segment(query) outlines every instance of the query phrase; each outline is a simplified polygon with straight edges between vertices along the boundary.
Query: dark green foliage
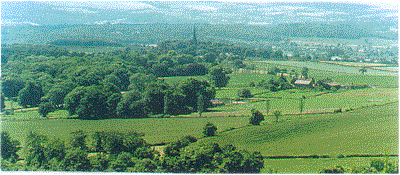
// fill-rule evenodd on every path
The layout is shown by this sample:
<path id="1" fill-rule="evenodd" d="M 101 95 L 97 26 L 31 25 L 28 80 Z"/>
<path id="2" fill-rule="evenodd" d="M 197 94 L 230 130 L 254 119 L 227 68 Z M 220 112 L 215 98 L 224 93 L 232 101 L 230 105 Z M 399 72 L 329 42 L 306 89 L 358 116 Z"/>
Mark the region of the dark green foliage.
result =
<path id="1" fill-rule="evenodd" d="M 331 169 L 325 169 L 320 172 L 320 173 L 333 174 L 342 174 L 346 172 L 346 168 L 345 170 L 342 166 L 337 166 Z"/>
<path id="2" fill-rule="evenodd" d="M 149 109 L 152 114 L 160 114 L 164 112 L 164 97 L 167 92 L 166 92 L 169 88 L 168 84 L 164 83 L 156 82 L 158 83 L 151 83 L 147 86 L 145 91 L 145 95 L 144 95 L 147 101 L 146 105 Z"/>
<path id="3" fill-rule="evenodd" d="M 5 106 L 6 108 L 5 102 L 5 98 L 3 93 L 0 94 L 1 98 L 0 96 L 1 100 L 0 98 L 0 105 L 1 103 L 0 107 L 0 111 L 5 111 Z"/>
<path id="4" fill-rule="evenodd" d="M 9 160 L 14 163 L 18 160 L 18 157 L 17 152 L 20 150 L 19 145 L 20 145 L 19 141 L 15 140 L 12 140 L 12 139 L 9 134 L 10 133 L 5 132 L 1 132 L 1 158 L 5 160 Z"/>
<path id="5" fill-rule="evenodd" d="M 301 74 L 302 76 L 307 78 L 308 76 L 309 68 L 305 67 L 304 66 L 301 70 Z"/>
<path id="6" fill-rule="evenodd" d="M 212 67 L 208 74 L 208 78 L 211 83 L 212 84 L 216 87 L 218 88 L 225 87 L 227 85 L 230 78 L 230 77 L 225 74 L 227 74 L 222 67 Z"/>
<path id="7" fill-rule="evenodd" d="M 243 98 L 250 98 L 254 96 L 252 95 L 250 90 L 248 89 L 240 89 L 239 91 L 238 89 L 237 95 L 238 93 L 238 97 Z"/>
<path id="8" fill-rule="evenodd" d="M 39 106 L 38 113 L 42 115 L 42 117 L 47 117 L 48 113 L 53 112 L 55 110 L 53 105 L 49 102 L 43 102 L 45 103 L 41 103 Z"/>
<path id="9" fill-rule="evenodd" d="M 119 103 L 118 104 L 116 109 L 117 115 L 120 118 L 145 118 L 148 116 L 149 110 L 147 106 L 146 107 L 147 102 L 146 101 L 142 99 L 142 95 L 139 92 L 135 91 L 129 91 L 123 95 L 123 97 Z"/>
<path id="10" fill-rule="evenodd" d="M 76 111 L 79 105 L 80 105 L 80 101 L 83 97 L 86 91 L 85 87 L 78 87 L 76 88 L 66 95 L 65 100 L 64 98 L 65 103 L 65 107 L 69 112 L 70 115 L 72 115 L 76 114 Z"/>
<path id="11" fill-rule="evenodd" d="M 79 149 L 74 149 L 74 148 L 68 150 L 64 159 L 62 160 L 60 168 L 64 171 L 90 171 L 91 169 L 91 167 L 89 159 L 86 157 L 88 157 L 88 153 L 86 151 Z"/>
<path id="12" fill-rule="evenodd" d="M 32 107 L 36 107 L 40 103 L 40 99 L 44 96 L 41 85 L 32 82 L 28 82 L 23 89 L 19 91 L 18 96 L 19 103 L 21 106 L 28 107 L 28 106 Z"/>
<path id="13" fill-rule="evenodd" d="M 371 160 L 370 166 L 375 168 L 378 172 L 380 172 L 384 169 L 385 165 L 385 162 L 379 159 L 375 159 Z"/>
<path id="14" fill-rule="evenodd" d="M 260 125 L 261 122 L 264 121 L 264 117 L 262 113 L 255 109 L 252 109 L 251 112 L 252 114 L 249 120 L 249 123 L 253 125 Z"/>
<path id="15" fill-rule="evenodd" d="M 2 86 L 2 94 L 3 92 L 5 96 L 9 98 L 13 97 L 17 97 L 19 92 L 19 91 L 23 89 L 26 83 L 20 78 L 10 77 L 4 77 L 1 84 Z"/>
<path id="16" fill-rule="evenodd" d="M 147 84 L 153 82 L 157 80 L 153 75 L 148 75 L 140 73 L 136 73 L 136 74 L 131 75 L 129 79 L 130 84 L 128 88 L 130 90 L 135 90 L 141 92 L 143 92 L 147 86 Z"/>
<path id="17" fill-rule="evenodd" d="M 46 156 L 45 147 L 45 145 L 48 140 L 47 136 L 37 134 L 32 132 L 30 132 L 27 137 L 26 144 L 27 146 L 26 151 L 27 149 L 26 159 L 25 159 L 27 166 L 29 166 L 37 168 L 43 167 L 47 164 L 48 160 Z"/>
<path id="18" fill-rule="evenodd" d="M 359 70 L 360 73 L 364 75 L 367 71 L 366 67 L 361 67 Z"/>
<path id="19" fill-rule="evenodd" d="M 135 172 L 155 172 L 157 168 L 157 162 L 148 158 L 144 158 L 146 159 L 139 160 L 136 162 L 133 170 Z"/>
<path id="20" fill-rule="evenodd" d="M 211 143 L 206 145 L 193 145 L 181 148 L 180 154 L 174 155 L 174 157 L 168 156 L 161 159 L 160 166 L 165 172 L 180 173 L 259 173 L 264 164 L 263 158 L 259 152 L 250 153 L 246 151 L 242 150 L 236 150 L 235 146 L 229 145 L 221 147 L 215 143 Z"/>
<path id="21" fill-rule="evenodd" d="M 273 112 L 274 117 L 275 115 L 276 121 L 277 123 L 281 114 L 281 111 L 277 110 L 276 110 L 274 111 Z"/>
<path id="22" fill-rule="evenodd" d="M 100 152 L 106 152 L 112 154 L 117 154 L 123 151 L 125 152 L 129 152 L 133 154 L 136 152 L 136 149 L 147 146 L 146 142 L 141 138 L 139 136 L 137 133 L 129 133 L 107 132 L 95 132 L 92 136 L 94 150 Z M 146 154 L 143 151 L 142 152 L 142 154 Z"/>
<path id="23" fill-rule="evenodd" d="M 134 166 L 134 162 L 132 161 L 133 155 L 131 153 L 125 152 L 121 152 L 114 161 L 111 161 L 109 167 L 110 170 L 118 172 L 122 172 L 126 171 L 127 167 L 132 167 Z"/>
<path id="24" fill-rule="evenodd" d="M 203 135 L 207 137 L 214 136 L 217 129 L 217 127 L 213 124 L 209 122 L 204 126 L 203 134 L 205 134 Z"/>
<path id="25" fill-rule="evenodd" d="M 208 53 L 206 54 L 205 54 L 203 58 L 205 62 L 214 63 L 215 62 L 217 57 L 216 56 L 214 53 Z"/>
<path id="26" fill-rule="evenodd" d="M 76 111 L 77 113 L 79 118 L 86 119 L 98 119 L 105 118 L 107 115 L 107 107 L 106 103 L 107 99 L 106 95 L 103 93 L 102 89 L 97 86 L 90 86 L 85 88 L 86 91 L 84 95 L 80 100 L 79 104 Z"/>
<path id="27" fill-rule="evenodd" d="M 186 136 L 176 141 L 171 143 L 166 146 L 164 150 L 165 155 L 171 157 L 179 156 L 181 154 L 179 153 L 181 149 L 187 146 L 191 143 L 193 143 L 197 141 L 197 139 L 195 137 L 191 136 Z"/>
<path id="28" fill-rule="evenodd" d="M 96 171 L 94 172 L 102 171 L 106 171 L 107 167 L 108 168 L 110 160 L 109 155 L 103 154 L 105 153 L 99 152 L 101 153 L 95 153 L 95 155 L 93 156 L 89 156 L 89 160 L 92 168 L 91 171 Z"/>
<path id="29" fill-rule="evenodd" d="M 72 137 L 70 143 L 71 147 L 73 148 L 82 149 L 80 150 L 85 150 L 87 149 L 86 142 L 87 134 L 81 130 L 79 130 L 77 131 L 71 132 Z"/>
<path id="30" fill-rule="evenodd" d="M 209 83 L 206 81 L 200 81 L 193 78 L 189 78 L 179 84 L 179 88 L 181 92 L 184 96 L 184 103 L 181 103 L 189 107 L 190 107 L 194 110 L 192 111 L 197 111 L 197 102 L 198 94 L 201 94 L 200 93 L 204 95 L 204 105 L 205 109 L 212 106 L 211 102 L 210 100 L 215 98 L 215 89 L 211 87 Z"/>
<path id="31" fill-rule="evenodd" d="M 255 87 L 256 86 L 254 82 L 250 82 L 249 85 L 249 87 Z"/>

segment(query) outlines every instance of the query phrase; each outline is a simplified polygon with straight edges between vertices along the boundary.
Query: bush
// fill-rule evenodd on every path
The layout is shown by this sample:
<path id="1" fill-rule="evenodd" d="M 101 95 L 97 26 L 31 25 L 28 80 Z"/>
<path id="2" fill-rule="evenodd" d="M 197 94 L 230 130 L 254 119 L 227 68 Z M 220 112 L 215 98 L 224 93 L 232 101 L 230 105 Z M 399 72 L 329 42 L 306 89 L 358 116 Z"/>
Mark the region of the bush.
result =
<path id="1" fill-rule="evenodd" d="M 13 163 L 15 163 L 17 159 L 18 161 L 18 157 L 17 153 L 20 149 L 18 146 L 20 145 L 19 141 L 15 140 L 12 140 L 10 136 L 7 132 L 1 132 L 1 155 L 2 159 L 9 160 Z"/>
<path id="2" fill-rule="evenodd" d="M 49 102 L 43 102 L 45 103 L 41 103 L 39 106 L 38 113 L 42 115 L 42 117 L 47 117 L 48 113 L 53 112 L 54 110 L 54 106 Z"/>
<path id="3" fill-rule="evenodd" d="M 203 133 L 206 137 L 213 136 L 214 136 L 217 129 L 217 127 L 213 124 L 209 122 L 205 125 Z"/>
<path id="4" fill-rule="evenodd" d="M 61 169 L 64 171 L 90 171 L 91 169 L 90 161 L 88 159 L 88 154 L 87 152 L 80 149 L 74 149 L 75 148 L 68 150 L 68 151 L 64 159 L 62 160 L 61 165 Z"/>
<path id="5" fill-rule="evenodd" d="M 238 97 L 243 98 L 250 98 L 254 96 L 252 95 L 250 90 L 248 89 L 240 89 L 239 91 L 238 89 L 237 95 L 238 93 Z"/>
<path id="6" fill-rule="evenodd" d="M 250 82 L 249 85 L 249 87 L 255 87 L 256 86 L 254 82 Z"/>
<path id="7" fill-rule="evenodd" d="M 134 162 L 132 160 L 133 157 L 132 154 L 125 152 L 123 152 L 119 154 L 115 160 L 110 162 L 109 170 L 110 168 L 113 171 L 122 172 L 126 171 L 127 167 L 132 167 L 134 166 Z"/>
<path id="8" fill-rule="evenodd" d="M 260 125 L 261 122 L 264 121 L 264 117 L 262 113 L 255 109 L 252 109 L 251 112 L 252 114 L 249 120 L 249 123 L 253 125 Z"/>
<path id="9" fill-rule="evenodd" d="M 341 113 L 342 111 L 342 109 L 341 108 L 337 108 L 336 110 L 335 108 L 333 112 L 336 113 Z"/>
<path id="10" fill-rule="evenodd" d="M 342 174 L 346 172 L 346 168 L 345 170 L 342 166 L 337 166 L 331 169 L 325 169 L 320 172 L 320 173 L 331 174 Z"/>

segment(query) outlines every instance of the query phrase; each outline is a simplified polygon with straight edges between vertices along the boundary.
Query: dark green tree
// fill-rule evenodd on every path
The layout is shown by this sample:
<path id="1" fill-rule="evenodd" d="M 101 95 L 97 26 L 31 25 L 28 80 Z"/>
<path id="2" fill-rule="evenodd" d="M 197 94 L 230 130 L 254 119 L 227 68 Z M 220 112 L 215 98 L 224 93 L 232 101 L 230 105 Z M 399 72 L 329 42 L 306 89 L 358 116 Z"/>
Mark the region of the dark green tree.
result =
<path id="1" fill-rule="evenodd" d="M 2 92 L 4 93 L 5 97 L 11 98 L 12 97 L 17 97 L 19 92 L 19 91 L 23 89 L 26 83 L 20 78 L 17 78 L 9 76 L 10 77 L 5 77 L 2 81 L 1 86 L 2 84 Z"/>
<path id="2" fill-rule="evenodd" d="M 216 131 L 217 131 L 217 127 L 212 123 L 209 122 L 204 126 L 203 131 L 204 136 L 208 137 L 213 136 L 214 136 Z"/>
<path id="3" fill-rule="evenodd" d="M 87 152 L 83 150 L 75 148 L 67 150 L 67 152 L 65 158 L 62 160 L 60 168 L 64 171 L 90 171 L 91 169 L 90 161 L 89 161 Z"/>
<path id="4" fill-rule="evenodd" d="M 108 113 L 107 108 L 107 103 L 106 105 L 107 98 L 102 89 L 101 86 L 87 86 L 89 87 L 85 87 L 85 92 L 81 99 L 80 98 L 79 104 L 76 109 L 79 118 L 86 119 L 99 119 L 106 118 Z"/>
<path id="5" fill-rule="evenodd" d="M 128 89 L 131 90 L 136 90 L 140 92 L 144 92 L 145 89 L 150 82 L 155 82 L 157 80 L 156 77 L 150 74 L 151 75 L 148 75 L 140 73 L 137 73 L 130 76 L 129 80 L 130 84 Z"/>
<path id="6" fill-rule="evenodd" d="M 164 105 L 164 97 L 166 93 L 169 88 L 168 84 L 159 82 L 155 82 L 157 83 L 151 83 L 147 86 L 145 91 L 145 95 L 144 95 L 147 101 L 147 106 L 150 110 L 151 113 L 155 114 L 159 114 L 163 113 Z"/>
<path id="7" fill-rule="evenodd" d="M 71 132 L 72 137 L 70 141 L 70 144 L 72 148 L 76 148 L 78 149 L 85 150 L 87 149 L 86 142 L 87 134 L 81 130 L 79 130 L 77 131 Z"/>
<path id="8" fill-rule="evenodd" d="M 363 75 L 367 72 L 367 68 L 365 67 L 361 67 L 359 70 L 359 72 Z"/>
<path id="9" fill-rule="evenodd" d="M 27 166 L 38 168 L 44 167 L 47 164 L 48 160 L 46 156 L 46 150 L 45 146 L 47 141 L 48 141 L 48 137 L 32 132 L 30 132 L 27 137 L 26 142 L 26 148 L 27 152 L 25 161 Z"/>
<path id="10" fill-rule="evenodd" d="M 47 117 L 47 116 L 49 113 L 54 111 L 55 110 L 53 105 L 49 102 L 43 102 L 45 103 L 41 103 L 39 106 L 38 112 L 41 116 L 42 114 L 42 117 Z"/>
<path id="11" fill-rule="evenodd" d="M 274 117 L 275 115 L 276 121 L 277 123 L 281 114 L 281 111 L 277 110 L 276 110 L 274 111 L 273 112 Z"/>
<path id="12" fill-rule="evenodd" d="M 115 160 L 110 162 L 109 168 L 113 171 L 120 172 L 125 172 L 127 168 L 128 167 L 132 167 L 134 166 L 134 162 L 132 161 L 133 155 L 131 153 L 123 152 L 119 154 Z"/>
<path id="13" fill-rule="evenodd" d="M 301 70 L 301 75 L 306 78 L 308 78 L 308 76 L 309 68 L 305 67 L 304 66 Z"/>
<path id="14" fill-rule="evenodd" d="M 217 56 L 213 53 L 209 53 L 205 54 L 203 58 L 205 62 L 214 63 L 216 60 Z"/>
<path id="15" fill-rule="evenodd" d="M 5 102 L 5 98 L 3 93 L 0 94 L 1 98 L 0 101 L 1 99 L 0 103 L 1 103 L 0 109 L 1 113 L 3 111 L 5 111 L 5 106 L 6 108 Z"/>
<path id="16" fill-rule="evenodd" d="M 69 93 L 67 94 L 64 100 L 65 104 L 65 108 L 69 111 L 69 115 L 73 115 L 76 114 L 77 109 L 80 104 L 81 99 L 82 99 L 86 92 L 86 91 L 85 87 L 77 87 Z"/>
<path id="17" fill-rule="evenodd" d="M 213 67 L 209 72 L 207 76 L 208 76 L 209 81 L 216 87 L 219 88 L 224 87 L 228 84 L 230 77 L 226 75 L 226 73 L 222 67 Z"/>
<path id="18" fill-rule="evenodd" d="M 253 125 L 260 125 L 261 122 L 264 121 L 264 117 L 262 113 L 255 109 L 252 109 L 251 112 L 252 114 L 250 118 L 249 123 Z"/>
<path id="19" fill-rule="evenodd" d="M 198 94 L 201 93 L 204 95 L 204 103 L 205 109 L 212 106 L 211 99 L 215 99 L 215 89 L 212 87 L 210 85 L 207 81 L 203 81 L 197 80 L 193 78 L 189 78 L 184 81 L 180 83 L 178 89 L 179 87 L 180 92 L 184 95 L 184 104 L 187 106 L 192 108 L 192 111 L 197 111 L 197 102 Z M 180 105 L 182 104 L 177 104 Z"/>
<path id="20" fill-rule="evenodd" d="M 248 89 L 241 89 L 237 91 L 237 94 L 239 98 L 250 98 L 254 96 L 252 95 L 250 90 Z"/>
<path id="21" fill-rule="evenodd" d="M 19 96 L 18 101 L 19 99 L 19 104 L 24 107 L 29 107 L 27 106 L 36 107 L 40 103 L 40 99 L 44 96 L 41 85 L 31 82 L 30 82 L 26 84 L 26 85 L 23 89 L 19 91 L 18 96 Z"/>
<path id="22" fill-rule="evenodd" d="M 139 92 L 135 91 L 129 91 L 123 95 L 123 97 L 119 103 L 118 103 L 116 111 L 119 118 L 144 118 L 148 117 L 149 110 L 147 106 L 146 107 L 147 102 L 146 101 L 142 99 L 142 95 Z"/>
<path id="23" fill-rule="evenodd" d="M 304 113 L 303 112 L 304 107 L 305 103 L 306 96 L 305 98 L 304 94 L 300 99 L 299 110 L 300 108 L 300 114 Z"/>
<path id="24" fill-rule="evenodd" d="M 2 131 L 1 134 L 1 158 L 5 160 L 9 160 L 13 163 L 14 163 L 18 160 L 18 156 L 19 157 L 17 153 L 20 149 L 20 142 L 16 140 L 14 140 L 10 137 L 9 133 Z"/>

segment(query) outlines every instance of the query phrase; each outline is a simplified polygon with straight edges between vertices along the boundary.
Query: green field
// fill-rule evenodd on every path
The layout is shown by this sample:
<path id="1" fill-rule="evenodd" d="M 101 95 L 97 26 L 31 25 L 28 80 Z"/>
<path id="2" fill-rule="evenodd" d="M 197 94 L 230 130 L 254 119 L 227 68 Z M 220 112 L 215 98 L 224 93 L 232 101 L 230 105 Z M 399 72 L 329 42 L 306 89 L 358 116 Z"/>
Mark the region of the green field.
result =
<path id="1" fill-rule="evenodd" d="M 288 156 L 311 155 L 326 155 L 333 156 L 355 154 L 398 154 L 398 103 L 394 103 L 386 105 L 360 109 L 348 112 L 336 114 L 319 114 L 300 116 L 284 116 L 280 118 L 281 122 L 276 123 L 274 117 L 269 117 L 259 126 L 251 126 L 242 128 L 219 134 L 215 137 L 206 138 L 199 141 L 199 144 L 203 143 L 216 142 L 222 144 L 232 144 L 241 149 L 246 149 L 252 151 L 260 151 L 262 155 L 271 156 L 275 156 L 284 155 Z"/>
<path id="2" fill-rule="evenodd" d="M 315 174 L 319 173 L 322 169 L 331 168 L 336 167 L 334 166 L 340 165 L 345 168 L 351 168 L 370 165 L 370 161 L 375 158 L 356 157 L 354 158 L 335 158 L 313 159 L 265 159 L 264 167 L 261 171 L 261 173 L 269 173 L 271 169 L 275 170 L 280 174 L 290 174 L 294 173 L 299 174 Z M 398 162 L 398 157 L 390 157 L 388 160 L 391 162 Z M 379 158 L 377 159 L 385 160 L 385 158 Z"/>
<path id="3" fill-rule="evenodd" d="M 308 62 L 281 61 L 268 61 L 269 63 L 263 61 L 261 62 L 250 62 L 247 64 L 255 64 L 258 70 L 267 70 L 275 66 L 281 69 L 294 70 L 300 74 L 303 66 L 310 68 L 308 75 L 316 80 L 322 80 L 320 79 L 330 78 L 334 81 L 340 83 L 346 84 L 363 85 L 392 86 L 398 86 L 398 78 L 397 73 L 393 72 L 384 71 L 369 69 L 365 75 L 360 74 L 358 71 L 355 73 L 332 71 L 338 68 L 331 68 L 331 66 L 337 67 L 340 65 L 334 65 L 322 63 Z M 382 74 L 372 75 L 374 71 L 384 72 L 386 74 L 380 75 Z M 344 66 L 340 66 L 349 69 L 355 69 L 357 68 L 352 67 Z M 326 67 L 321 65 L 328 65 Z"/>
<path id="4" fill-rule="evenodd" d="M 283 65 L 301 68 L 303 67 L 307 67 L 311 69 L 317 70 L 328 71 L 345 73 L 356 74 L 360 74 L 359 69 L 358 67 L 347 66 L 334 64 L 325 63 L 317 62 L 311 62 L 291 61 L 270 61 L 272 60 L 263 62 L 273 64 Z M 365 75 L 373 75 L 390 76 L 394 76 L 399 75 L 395 72 L 384 71 L 382 70 L 368 69 Z"/>

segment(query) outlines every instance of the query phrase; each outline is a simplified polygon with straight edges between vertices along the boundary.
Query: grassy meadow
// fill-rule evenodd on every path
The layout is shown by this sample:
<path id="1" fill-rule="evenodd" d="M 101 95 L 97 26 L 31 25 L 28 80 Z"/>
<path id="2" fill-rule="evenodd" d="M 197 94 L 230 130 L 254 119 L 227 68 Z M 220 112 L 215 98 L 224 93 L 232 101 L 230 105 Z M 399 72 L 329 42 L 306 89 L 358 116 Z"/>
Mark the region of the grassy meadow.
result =
<path id="1" fill-rule="evenodd" d="M 206 144 L 215 142 L 221 145 L 232 144 L 237 148 L 252 151 L 259 151 L 264 156 L 288 156 L 327 155 L 331 158 L 285 159 L 265 159 L 265 167 L 261 173 L 269 173 L 271 168 L 281 173 L 317 173 L 324 168 L 331 168 L 338 165 L 350 168 L 357 166 L 368 165 L 371 158 L 336 158 L 340 155 L 369 154 L 398 154 L 399 136 L 398 129 L 398 89 L 397 74 L 383 75 L 374 74 L 369 68 L 367 75 L 362 75 L 349 68 L 340 73 L 338 65 L 327 64 L 323 67 L 319 67 L 323 63 L 307 63 L 301 64 L 285 62 L 254 62 L 259 70 L 265 70 L 274 65 L 280 68 L 295 69 L 298 73 L 304 65 L 310 68 L 309 75 L 317 80 L 329 77 L 338 83 L 376 85 L 376 87 L 360 89 L 340 89 L 336 91 L 320 91 L 309 89 L 302 90 L 292 89 L 275 92 L 259 87 L 249 87 L 250 82 L 257 83 L 262 80 L 268 80 L 277 76 L 264 74 L 248 73 L 233 73 L 227 87 L 216 89 L 216 98 L 225 100 L 226 105 L 211 107 L 204 115 L 215 113 L 213 117 L 198 117 L 195 113 L 190 116 L 175 116 L 167 118 L 124 119 L 82 120 L 70 118 L 66 110 L 60 110 L 50 113 L 48 118 L 42 118 L 36 110 L 24 111 L 17 111 L 12 115 L 2 115 L 2 130 L 10 133 L 11 137 L 20 141 L 24 148 L 26 135 L 31 131 L 65 140 L 70 138 L 70 132 L 81 130 L 91 134 L 97 131 L 118 131 L 125 132 L 132 131 L 144 134 L 144 139 L 151 144 L 175 141 L 183 136 L 192 135 L 200 140 L 193 144 Z M 248 116 L 254 107 L 265 115 L 265 119 L 260 126 L 250 126 Z M 212 122 L 218 128 L 216 136 L 204 138 L 202 133 L 204 125 L 208 122 Z M 237 91 L 244 88 L 250 89 L 253 98 L 241 99 L 244 103 L 235 104 L 230 102 L 237 100 Z M 277 123 L 271 113 L 267 114 L 267 100 L 269 100 L 270 110 L 280 110 L 283 114 Z M 174 84 L 190 77 L 165 77 L 165 83 Z M 304 114 L 299 115 L 299 97 L 305 96 Z M 347 109 L 347 112 L 332 113 L 336 109 Z M 194 76 L 200 80 L 206 80 L 207 76 Z M 10 101 L 6 101 L 6 109 L 10 109 Z M 14 101 L 13 108 L 20 108 L 18 104 Z M 398 158 L 391 157 L 390 160 L 398 161 Z M 20 154 L 25 154 L 21 149 Z"/>

